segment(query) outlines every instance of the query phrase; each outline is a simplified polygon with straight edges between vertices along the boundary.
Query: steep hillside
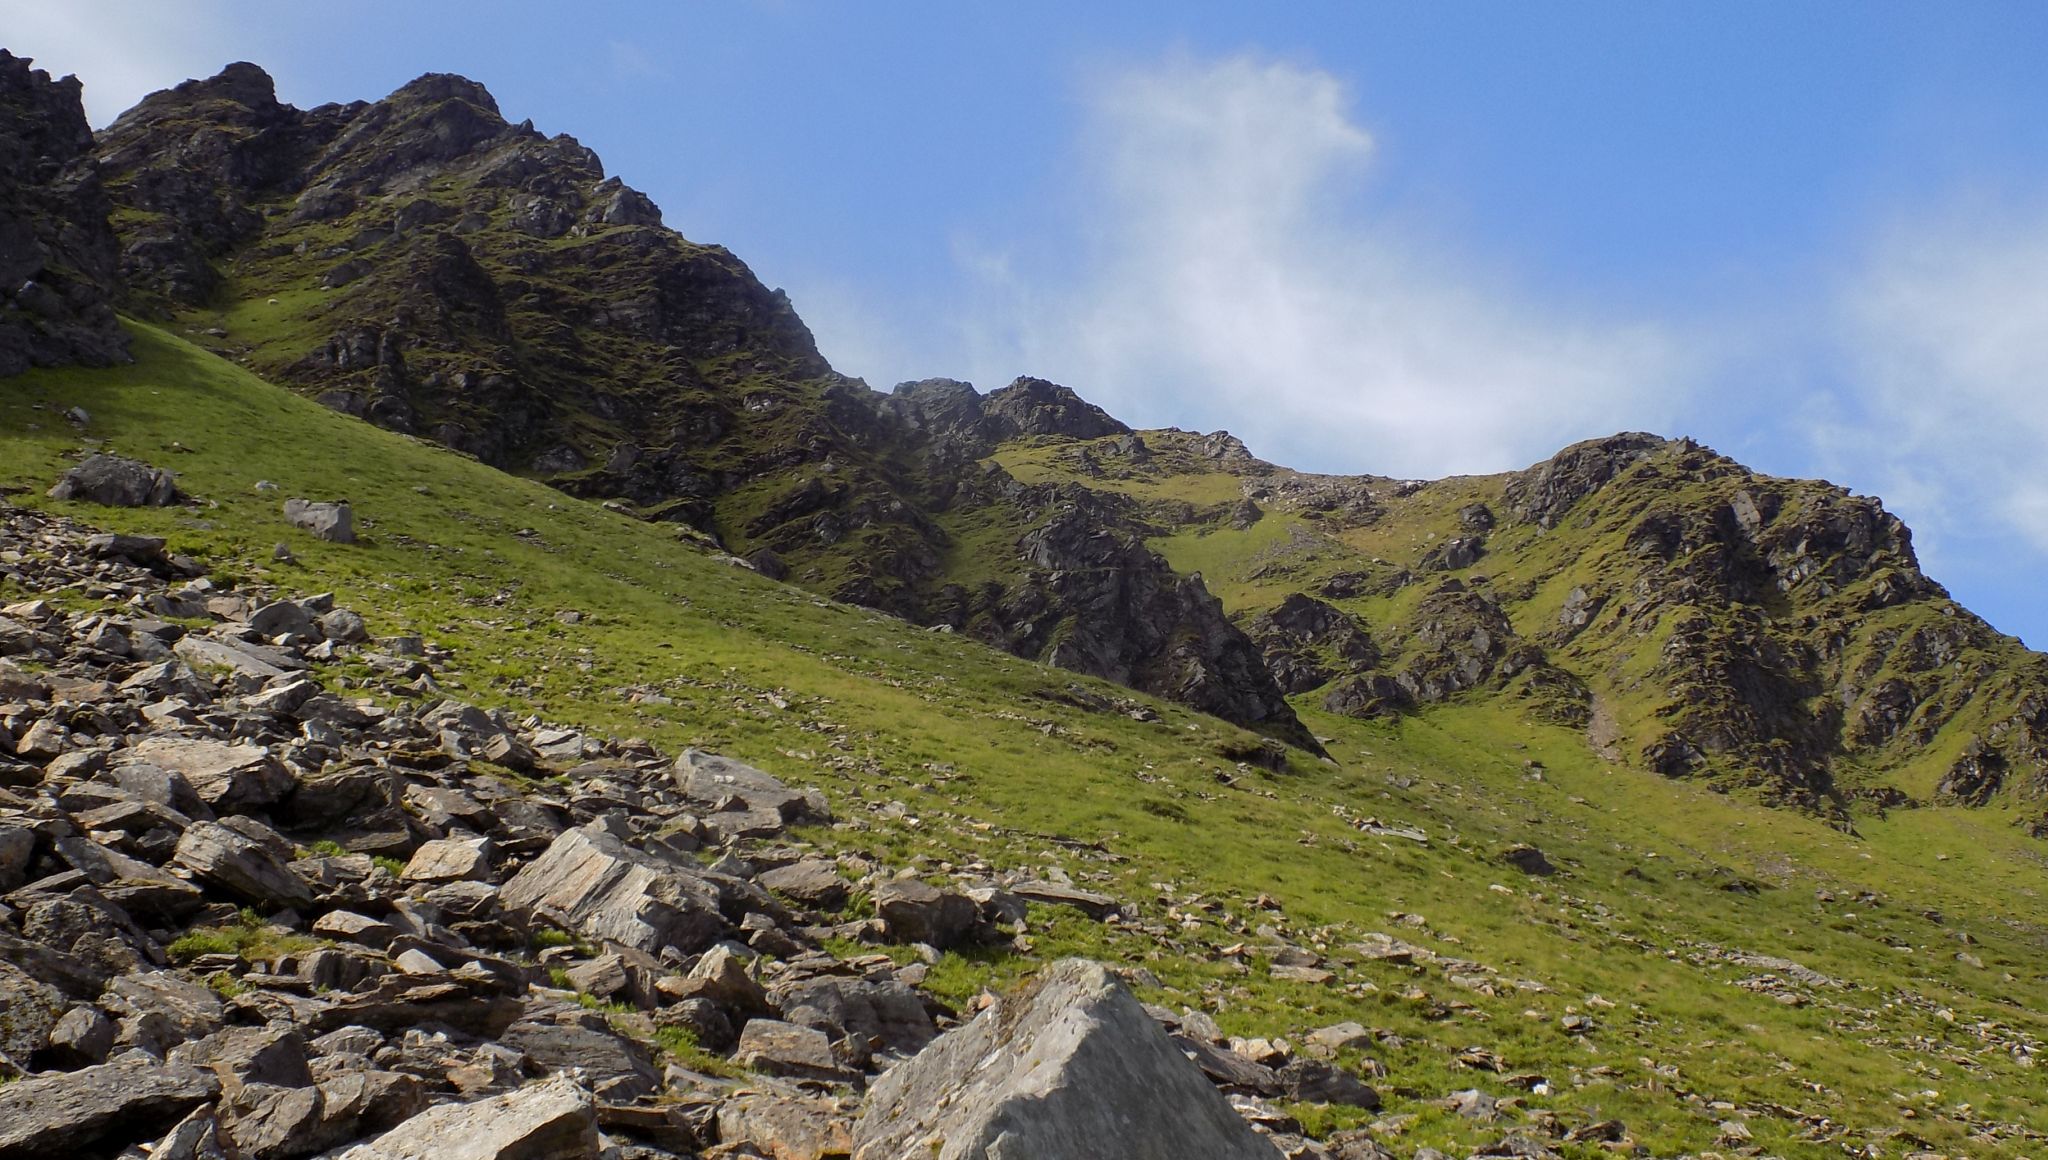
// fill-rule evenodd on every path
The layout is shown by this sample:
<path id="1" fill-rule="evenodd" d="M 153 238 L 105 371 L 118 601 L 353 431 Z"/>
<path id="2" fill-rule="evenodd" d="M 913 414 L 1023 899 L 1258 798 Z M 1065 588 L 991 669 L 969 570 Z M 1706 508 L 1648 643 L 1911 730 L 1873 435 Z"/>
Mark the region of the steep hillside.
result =
<path id="1" fill-rule="evenodd" d="M 2017 1148 L 2041 1130 L 2028 1067 L 2042 1039 L 2038 860 L 1991 813 L 1915 809 L 1864 822 L 1862 839 L 1595 759 L 1572 728 L 1531 724 L 1509 706 L 1458 699 L 1371 721 L 1304 710 L 1338 759 L 1274 771 L 1241 761 L 1254 739 L 1204 718 L 769 582 L 660 527 L 622 517 L 295 399 L 171 338 L 141 330 L 134 368 L 36 373 L 13 381 L 0 404 L 7 479 L 19 502 L 64 507 L 116 530 L 162 535 L 223 584 L 331 591 L 338 605 L 364 610 L 375 636 L 421 634 L 436 662 L 429 685 L 406 671 L 341 666 L 322 679 L 400 705 L 446 694 L 582 728 L 647 738 L 666 751 L 709 746 L 824 790 L 845 822 L 803 837 L 817 849 L 917 866 L 938 883 L 987 868 L 1069 880 L 1127 904 L 1133 917 L 1107 926 L 1059 909 L 1033 912 L 1028 939 L 1003 955 L 961 948 L 933 967 L 933 986 L 957 1003 L 1069 951 L 1131 964 L 1147 1000 L 1206 1011 L 1237 1037 L 1290 1037 L 1350 1018 L 1374 1030 L 1371 1068 L 1386 1070 L 1376 1137 L 1397 1148 L 1485 1144 L 1511 1128 L 1575 1155 L 1598 1150 L 1593 1124 L 1662 1153 L 1711 1147 L 1733 1121 L 1775 1155 L 1836 1155 L 1844 1143 L 1895 1150 L 1911 1138 L 1958 1155 Z M 171 465 L 192 504 L 163 510 L 74 507 L 36 497 L 86 447 Z M 327 544 L 285 524 L 280 497 L 348 495 L 357 514 L 358 543 Z M 37 592 L 0 580 L 0 595 L 104 608 L 92 585 Z M 1284 1106 L 1318 1133 L 1376 1118 L 1302 1103 Z M 1518 845 L 1536 844 L 1556 875 L 1526 878 Z M 61 416 L 75 406 L 93 416 L 82 433 Z"/>
<path id="2" fill-rule="evenodd" d="M 2002 802 L 2036 832 L 2048 754 L 2042 747 L 2048 660 L 1989 628 L 1919 570 L 1908 529 L 1875 502 L 1826 483 L 1763 477 L 1692 442 L 1631 433 L 1580 444 L 1522 472 L 1430 482 L 1304 475 L 1239 454 L 1216 456 L 1216 437 L 1142 431 L 1143 456 L 1131 456 L 1128 438 L 1087 443 L 1011 442 L 993 456 L 1019 477 L 1093 488 L 1135 504 L 1161 529 L 1152 543 L 1179 569 L 1201 572 L 1261 648 L 1290 695 L 1336 713 L 1371 719 L 1457 699 L 1506 699 L 1532 719 L 1580 729 L 1606 759 L 1819 812 L 1841 823 L 1891 809 Z"/>

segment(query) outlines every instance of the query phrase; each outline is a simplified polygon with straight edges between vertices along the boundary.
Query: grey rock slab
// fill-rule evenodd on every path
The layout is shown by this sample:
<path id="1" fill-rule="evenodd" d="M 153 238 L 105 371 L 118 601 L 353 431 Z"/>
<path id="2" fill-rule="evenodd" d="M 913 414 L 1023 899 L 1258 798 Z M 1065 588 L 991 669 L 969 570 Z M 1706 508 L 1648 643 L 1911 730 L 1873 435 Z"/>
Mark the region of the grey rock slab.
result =
<path id="1" fill-rule="evenodd" d="M 199 821 L 188 828 L 179 841 L 173 859 L 209 886 L 215 887 L 243 901 L 262 906 L 307 907 L 315 900 L 311 886 L 265 845 L 225 825 Z"/>
<path id="2" fill-rule="evenodd" d="M 0 1160 L 52 1160 L 56 1157 L 88 1155 L 95 1151 L 113 1153 L 125 1145 L 154 1140 L 195 1108 L 219 1095 L 219 1084 L 213 1075 L 195 1068 L 165 1064 L 133 1054 L 115 1062 L 66 1073 L 35 1077 L 0 1086 Z"/>
<path id="3" fill-rule="evenodd" d="M 341 1160 L 581 1160 L 601 1154 L 596 1105 L 591 1095 L 573 1081 L 559 1077 L 501 1096 L 466 1104 L 444 1104 L 419 1113 L 372 1142 L 349 1150 Z"/>
<path id="4" fill-rule="evenodd" d="M 294 497 L 283 504 L 283 513 L 288 522 L 311 533 L 321 539 L 338 543 L 355 543 L 352 508 L 347 501 L 310 501 Z"/>
<path id="5" fill-rule="evenodd" d="M 545 852 L 503 884 L 499 902 L 508 909 L 534 912 L 587 937 L 655 954 L 668 945 L 691 951 L 713 942 L 723 930 L 718 887 L 701 877 L 680 872 L 673 864 L 631 848 L 600 825 L 590 825 L 561 833 Z"/>
<path id="6" fill-rule="evenodd" d="M 180 774 L 211 809 L 224 812 L 236 812 L 271 805 L 285 797 L 296 785 L 296 779 L 266 747 L 252 744 L 234 744 L 203 738 L 151 737 L 134 746 L 131 760 Z"/>
<path id="7" fill-rule="evenodd" d="M 1139 1160 L 1276 1160 L 1280 1151 L 1248 1126 L 1105 966 L 1087 960 L 1067 959 L 1046 968 L 1031 984 L 879 1077 L 870 1091 L 854 1130 L 855 1160 L 892 1160 L 913 1155 L 934 1160 L 1078 1160 L 1106 1155 Z"/>
<path id="8" fill-rule="evenodd" d="M 266 680 L 307 668 L 305 662 L 283 650 L 267 646 L 203 637 L 187 636 L 176 642 L 171 651 L 194 668 L 225 668 L 241 674 Z"/>
<path id="9" fill-rule="evenodd" d="M 437 883 L 485 880 L 491 876 L 490 860 L 491 845 L 488 839 L 463 839 L 449 838 L 426 841 L 414 853 L 401 875 L 402 879 L 409 882 Z"/>

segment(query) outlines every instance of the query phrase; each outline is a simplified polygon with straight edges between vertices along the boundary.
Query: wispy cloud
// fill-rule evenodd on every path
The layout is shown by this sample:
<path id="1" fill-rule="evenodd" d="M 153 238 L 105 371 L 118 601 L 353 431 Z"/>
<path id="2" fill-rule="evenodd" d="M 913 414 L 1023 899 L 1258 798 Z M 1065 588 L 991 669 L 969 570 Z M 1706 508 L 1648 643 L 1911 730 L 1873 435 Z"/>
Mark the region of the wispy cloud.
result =
<path id="1" fill-rule="evenodd" d="M 1541 457 L 1567 441 L 1628 426 L 1657 426 L 1678 411 L 1674 386 L 1687 377 L 1679 344 L 1656 326 L 1541 301 L 1502 272 L 1468 260 L 1358 196 L 1378 159 L 1372 135 L 1356 120 L 1345 85 L 1327 72 L 1252 55 L 1205 60 L 1185 56 L 1104 78 L 1090 89 L 1081 197 L 1091 207 L 1074 266 L 1010 260 L 1000 246 L 970 251 L 983 290 L 967 323 L 975 364 L 992 380 L 1025 371 L 1060 378 L 1132 420 L 1230 426 L 1267 457 L 1328 469 L 1424 475 L 1499 469 Z"/>
<path id="2" fill-rule="evenodd" d="M 1879 481 L 1898 506 L 1913 512 L 1925 529 L 1952 538 L 2015 536 L 2034 553 L 2048 554 L 2048 354 L 2048 205 L 2018 206 L 1972 197 L 1938 213 L 1918 215 L 1883 232 L 1844 285 L 1839 320 L 1843 362 L 1858 388 L 1839 428 L 1819 433 L 1824 448 L 1845 469 Z"/>
<path id="3" fill-rule="evenodd" d="M 66 0 L 62 3 L 27 3 L 11 5 L 0 40 L 14 54 L 33 57 L 37 65 L 56 75 L 77 74 L 84 83 L 84 100 L 90 122 L 101 127 L 148 94 L 192 77 L 209 76 L 234 59 L 226 4 L 216 0 L 171 4 L 153 0 Z"/>

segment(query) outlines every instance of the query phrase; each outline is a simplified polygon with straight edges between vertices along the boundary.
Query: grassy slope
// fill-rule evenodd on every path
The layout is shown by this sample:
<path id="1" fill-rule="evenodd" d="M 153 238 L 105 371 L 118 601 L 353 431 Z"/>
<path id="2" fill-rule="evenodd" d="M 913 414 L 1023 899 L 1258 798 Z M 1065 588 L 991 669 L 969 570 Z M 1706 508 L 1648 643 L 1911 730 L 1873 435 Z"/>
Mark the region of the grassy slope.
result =
<path id="1" fill-rule="evenodd" d="M 1087 952 L 1146 964 L 1164 985 L 1146 998 L 1209 1007 L 1233 1033 L 1290 1034 L 1349 1017 L 1400 1036 L 1383 1050 L 1391 1115 L 1411 1115 L 1404 1138 L 1455 1149 L 1500 1134 L 1443 1112 L 1432 1100 L 1466 1086 L 1513 1092 L 1500 1078 L 1456 1065 L 1456 1051 L 1482 1045 L 1555 1089 L 1526 1099 L 1571 1124 L 1614 1116 L 1659 1154 L 1713 1146 L 1718 1122 L 1773 1105 L 1827 1118 L 1860 1144 L 1903 1129 L 1955 1155 L 1999 1152 L 1967 1134 L 1986 1118 L 2048 1130 L 2034 1074 L 2012 1049 L 2047 1038 L 2037 852 L 1996 815 L 1929 810 L 1899 812 L 1850 839 L 1805 819 L 1598 762 L 1575 733 L 1532 726 L 1502 709 L 1471 703 L 1379 725 L 1304 713 L 1338 760 L 1277 775 L 1233 768 L 1216 753 L 1238 730 L 1161 703 L 1158 724 L 1066 707 L 1040 695 L 1075 685 L 1126 693 L 760 580 L 648 526 L 321 409 L 162 333 L 139 328 L 133 368 L 35 373 L 0 385 L 0 478 L 34 504 L 82 439 L 59 412 L 83 405 L 93 440 L 175 470 L 201 506 L 166 512 L 84 509 L 73 514 L 113 529 L 164 534 L 226 576 L 336 594 L 386 632 L 415 631 L 453 647 L 462 671 L 441 674 L 454 693 L 483 703 L 531 706 L 553 719 L 679 745 L 711 745 L 828 791 L 850 825 L 814 836 L 820 844 L 951 865 L 1062 869 L 1140 904 L 1164 936 L 1040 914 L 1037 953 Z M 1377 929 L 1498 969 L 1497 995 L 1466 989 L 1437 972 L 1346 959 L 1345 944 Z M 1732 984 L 1762 971 L 1709 958 L 1705 944 L 1791 958 L 1852 985 L 1791 1008 Z M 352 499 L 365 541 L 350 548 L 313 541 L 283 525 L 278 506 L 286 495 Z M 1258 926 L 1324 948 L 1343 969 L 1328 987 L 1267 978 Z M 947 956 L 934 979 L 957 996 L 1022 974 L 1031 959 Z M 1779 1155 L 1840 1155 L 1825 1131 L 1761 1114 L 1750 1125 L 1759 1143 Z M 1507 841 L 1535 841 L 1566 874 L 1525 880 L 1497 860 Z M 1428 846 L 1358 833 L 1347 817 L 1423 826 Z M 1598 1018 L 1590 1037 L 1566 1036 L 1557 1020 L 1576 1010 Z M 270 564 L 276 542 L 290 542 L 299 564 Z M 1220 950 L 1247 943 L 1248 970 Z M 1054 840 L 1101 841 L 1109 856 Z M 1424 916 L 1424 929 L 1389 918 L 1396 911 Z"/>

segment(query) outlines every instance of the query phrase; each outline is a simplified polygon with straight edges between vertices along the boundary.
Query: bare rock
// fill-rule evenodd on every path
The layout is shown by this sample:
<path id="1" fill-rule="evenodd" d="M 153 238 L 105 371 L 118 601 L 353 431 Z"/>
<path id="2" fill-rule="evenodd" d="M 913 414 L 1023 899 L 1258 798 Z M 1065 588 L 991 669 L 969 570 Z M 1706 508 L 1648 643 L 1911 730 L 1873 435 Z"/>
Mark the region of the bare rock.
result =
<path id="1" fill-rule="evenodd" d="M 285 501 L 283 512 L 288 522 L 309 532 L 321 539 L 338 543 L 355 543 L 352 509 L 347 501 L 311 501 L 295 498 Z"/>
<path id="2" fill-rule="evenodd" d="M 572 1080 L 558 1077 L 502 1096 L 466 1104 L 439 1105 L 418 1113 L 371 1143 L 348 1150 L 341 1160 L 581 1160 L 601 1154 L 596 1105 L 589 1093 Z"/>
<path id="3" fill-rule="evenodd" d="M 51 1160 L 55 1157 L 117 1152 L 123 1145 L 154 1140 L 195 1108 L 219 1095 L 219 1083 L 211 1074 L 192 1067 L 164 1064 L 140 1055 L 130 1055 L 117 1062 L 70 1072 L 26 1079 L 0 1087 L 0 1160 Z"/>
<path id="4" fill-rule="evenodd" d="M 220 812 L 239 812 L 276 804 L 296 786 L 296 780 L 266 747 L 252 744 L 231 744 L 204 738 L 150 737 L 133 748 L 133 761 L 150 765 L 181 775 L 208 807 Z"/>
<path id="5" fill-rule="evenodd" d="M 927 1153 L 940 1157 L 1029 1156 L 1039 1160 L 1074 1160 L 1111 1155 L 1137 1160 L 1182 1160 L 1191 1156 L 1275 1160 L 1279 1151 L 1250 1128 L 1104 966 L 1070 958 L 1046 968 L 1029 986 L 877 1079 L 854 1130 L 856 1160 L 886 1160 Z"/>
<path id="6" fill-rule="evenodd" d="M 235 829 L 213 822 L 197 822 L 187 829 L 179 842 L 173 859 L 208 885 L 222 890 L 243 901 L 260 906 L 302 907 L 311 905 L 315 895 L 310 885 L 290 868 L 286 861 L 260 842 Z"/>
<path id="7" fill-rule="evenodd" d="M 629 846 L 598 824 L 562 832 L 539 858 L 525 866 L 504 885 L 499 899 L 506 908 L 533 912 L 593 940 L 606 941 L 650 953 L 672 946 L 688 951 L 708 945 L 723 932 L 717 887 L 699 876 L 684 873 L 672 864 Z"/>
<path id="8" fill-rule="evenodd" d="M 79 500 L 110 506 L 133 507 L 149 506 L 162 507 L 176 504 L 181 498 L 170 473 L 131 459 L 105 454 L 95 454 L 68 470 L 48 493 L 50 499 Z"/>

